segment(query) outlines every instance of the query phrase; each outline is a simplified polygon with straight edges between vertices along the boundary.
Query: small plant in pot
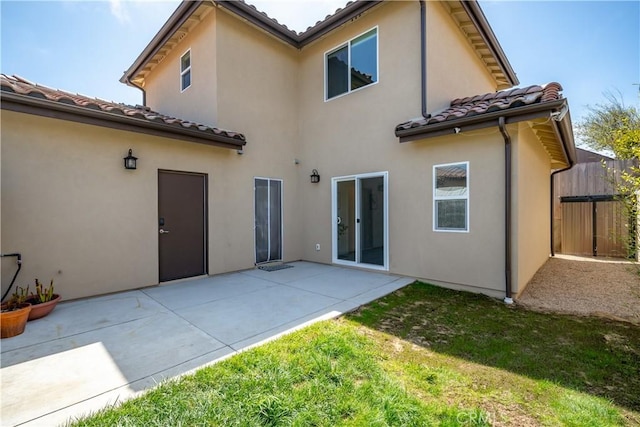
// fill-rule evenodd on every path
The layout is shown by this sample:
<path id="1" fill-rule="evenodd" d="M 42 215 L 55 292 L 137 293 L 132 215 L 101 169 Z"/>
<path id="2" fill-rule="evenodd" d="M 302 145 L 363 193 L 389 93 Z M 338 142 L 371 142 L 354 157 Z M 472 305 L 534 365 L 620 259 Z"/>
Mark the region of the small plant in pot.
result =
<path id="1" fill-rule="evenodd" d="M 41 318 L 49 314 L 61 299 L 59 294 L 54 293 L 54 289 L 53 280 L 50 281 L 50 285 L 46 287 L 35 278 L 36 294 L 33 293 L 28 297 L 27 302 L 31 303 L 32 307 L 28 320 L 33 320 Z"/>
<path id="2" fill-rule="evenodd" d="M 18 287 L 7 302 L 1 304 L 0 309 L 0 334 L 1 338 L 8 338 L 19 335 L 23 333 L 26 325 L 31 308 L 31 304 L 27 302 L 28 294 L 28 289 Z"/>

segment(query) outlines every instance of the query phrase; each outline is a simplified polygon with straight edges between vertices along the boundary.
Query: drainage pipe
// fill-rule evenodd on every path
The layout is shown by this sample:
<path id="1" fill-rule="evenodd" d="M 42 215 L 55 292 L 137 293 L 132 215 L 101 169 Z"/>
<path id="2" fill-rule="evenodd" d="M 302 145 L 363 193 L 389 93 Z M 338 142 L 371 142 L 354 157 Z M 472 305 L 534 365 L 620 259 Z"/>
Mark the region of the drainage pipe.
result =
<path id="1" fill-rule="evenodd" d="M 424 0 L 419 0 L 420 5 L 421 25 L 421 104 L 421 113 L 423 118 L 428 119 L 432 116 L 427 113 L 427 95 L 426 72 L 427 63 L 426 54 L 426 9 Z"/>
<path id="2" fill-rule="evenodd" d="M 5 257 L 17 257 L 17 260 L 18 268 L 14 275 L 12 280 L 8 288 L 4 294 L 3 295 L 1 299 L 3 301 L 9 293 L 21 269 L 22 262 L 22 258 L 20 253 L 12 253 L 8 254 L 0 254 L 0 257 L 4 258 Z"/>
<path id="3" fill-rule="evenodd" d="M 504 139 L 505 145 L 505 243 L 505 291 L 506 295 L 503 301 L 507 304 L 513 304 L 512 291 L 512 279 L 511 271 L 512 267 L 511 246 L 511 236 L 512 232 L 511 227 L 512 219 L 511 198 L 512 192 L 511 171 L 512 167 L 511 144 L 511 139 L 505 127 L 505 117 L 499 117 L 498 123 L 500 131 Z"/>
<path id="4" fill-rule="evenodd" d="M 555 256 L 555 251 L 554 247 L 555 243 L 554 228 L 554 216 L 555 196 L 555 192 L 554 179 L 556 174 L 563 172 L 572 168 L 574 164 L 570 163 L 570 166 L 556 171 L 552 172 L 550 178 L 550 240 L 550 252 L 552 257 Z"/>
<path id="5" fill-rule="evenodd" d="M 135 84 L 130 80 L 129 76 L 127 76 L 126 79 L 127 84 L 132 87 L 139 89 L 142 93 L 142 106 L 146 107 L 146 90 L 142 87 Z"/>
<path id="6" fill-rule="evenodd" d="M 554 246 L 555 242 L 554 233 L 554 214 L 555 190 L 554 186 L 555 180 L 555 175 L 559 173 L 563 172 L 572 168 L 575 164 L 572 160 L 568 154 L 564 141 L 563 141 L 561 145 L 563 152 L 564 156 L 568 161 L 569 166 L 565 168 L 552 172 L 550 178 L 550 244 L 550 252 L 552 257 L 555 256 L 555 251 Z"/>

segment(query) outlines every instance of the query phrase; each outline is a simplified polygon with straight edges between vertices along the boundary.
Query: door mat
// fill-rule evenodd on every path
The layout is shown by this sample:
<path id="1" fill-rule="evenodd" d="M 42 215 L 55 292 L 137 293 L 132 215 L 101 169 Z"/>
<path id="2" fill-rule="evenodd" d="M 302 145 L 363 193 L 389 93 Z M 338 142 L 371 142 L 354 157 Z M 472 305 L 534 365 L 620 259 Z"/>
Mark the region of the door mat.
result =
<path id="1" fill-rule="evenodd" d="M 276 271 L 289 268 L 293 268 L 294 266 L 293 265 L 283 264 L 273 264 L 271 265 L 262 265 L 258 266 L 258 269 L 269 272 Z"/>

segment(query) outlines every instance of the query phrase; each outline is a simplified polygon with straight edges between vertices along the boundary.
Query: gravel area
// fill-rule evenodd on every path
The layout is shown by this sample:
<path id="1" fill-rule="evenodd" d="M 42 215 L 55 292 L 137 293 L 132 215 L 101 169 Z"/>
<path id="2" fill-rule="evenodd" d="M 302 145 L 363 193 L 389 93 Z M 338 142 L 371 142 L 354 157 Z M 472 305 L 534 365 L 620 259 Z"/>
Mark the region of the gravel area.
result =
<path id="1" fill-rule="evenodd" d="M 600 316 L 640 324 L 640 277 L 638 273 L 639 265 L 620 260 L 558 255 L 549 259 L 535 275 L 523 293 L 516 302 L 524 306 L 534 309 L 575 314 Z"/>

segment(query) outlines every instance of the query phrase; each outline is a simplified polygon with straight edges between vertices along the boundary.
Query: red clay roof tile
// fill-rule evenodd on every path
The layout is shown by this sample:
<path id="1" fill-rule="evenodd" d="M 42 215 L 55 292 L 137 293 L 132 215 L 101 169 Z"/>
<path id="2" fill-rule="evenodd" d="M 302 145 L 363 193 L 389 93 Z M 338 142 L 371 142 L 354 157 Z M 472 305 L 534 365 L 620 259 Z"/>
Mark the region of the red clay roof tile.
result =
<path id="1" fill-rule="evenodd" d="M 299 33 L 294 30 L 288 28 L 285 24 L 281 23 L 274 18 L 269 16 L 268 14 L 260 10 L 254 5 L 244 0 L 236 0 L 238 1 L 245 4 L 276 24 L 281 27 L 288 32 L 292 33 L 293 35 L 297 36 Z"/>
<path id="2" fill-rule="evenodd" d="M 562 88 L 559 83 L 553 82 L 542 86 L 536 85 L 474 96 L 454 99 L 450 104 L 449 108 L 434 114 L 429 118 L 418 118 L 397 125 L 396 131 L 400 131 L 420 127 L 426 127 L 430 125 L 446 121 L 490 113 L 495 111 L 506 110 L 533 104 L 560 100 Z"/>
<path id="3" fill-rule="evenodd" d="M 8 76 L 0 73 L 0 92 L 9 92 L 21 95 L 98 111 L 102 111 L 106 114 L 112 114 L 123 115 L 135 119 L 162 123 L 173 126 L 185 128 L 208 134 L 219 135 L 244 142 L 246 137 L 241 133 L 224 130 L 211 126 L 201 124 L 173 117 L 156 112 L 147 107 L 141 106 L 132 106 L 121 103 L 116 103 L 78 94 L 74 94 L 45 86 L 33 83 L 19 76 Z"/>

